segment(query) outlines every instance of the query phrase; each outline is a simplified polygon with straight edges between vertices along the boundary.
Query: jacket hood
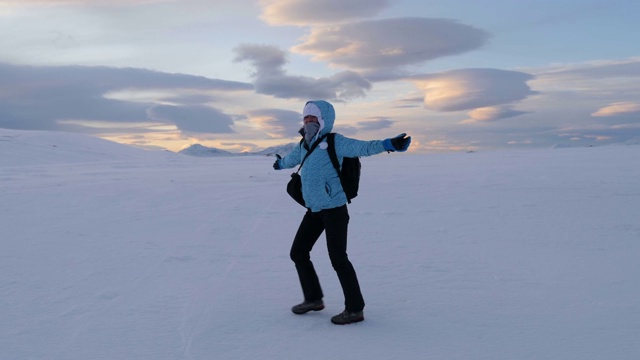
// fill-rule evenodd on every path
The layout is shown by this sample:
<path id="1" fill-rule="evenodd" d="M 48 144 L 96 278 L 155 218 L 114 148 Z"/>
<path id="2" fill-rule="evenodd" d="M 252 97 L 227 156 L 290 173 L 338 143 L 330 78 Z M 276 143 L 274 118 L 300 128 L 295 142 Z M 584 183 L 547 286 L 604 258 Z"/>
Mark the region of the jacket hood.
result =
<path id="1" fill-rule="evenodd" d="M 333 106 L 329 102 L 322 100 L 312 100 L 314 101 L 309 101 L 304 105 L 311 103 L 315 104 L 319 108 L 321 112 L 322 116 L 319 120 L 320 128 L 318 132 L 318 137 L 329 133 L 332 131 L 335 119 L 335 111 Z"/>

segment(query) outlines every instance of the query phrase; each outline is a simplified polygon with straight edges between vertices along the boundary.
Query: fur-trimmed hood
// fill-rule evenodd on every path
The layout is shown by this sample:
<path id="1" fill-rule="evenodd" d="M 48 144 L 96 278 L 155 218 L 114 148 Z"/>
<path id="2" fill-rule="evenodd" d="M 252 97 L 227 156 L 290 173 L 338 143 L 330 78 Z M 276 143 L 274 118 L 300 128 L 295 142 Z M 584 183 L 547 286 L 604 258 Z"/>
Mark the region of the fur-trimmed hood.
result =
<path id="1" fill-rule="evenodd" d="M 321 116 L 319 118 L 320 128 L 318 132 L 318 136 L 330 133 L 333 129 L 334 124 L 335 120 L 335 112 L 334 108 L 331 103 L 323 100 L 313 100 L 309 101 L 305 104 L 305 108 L 310 103 L 315 105 L 320 110 Z"/>

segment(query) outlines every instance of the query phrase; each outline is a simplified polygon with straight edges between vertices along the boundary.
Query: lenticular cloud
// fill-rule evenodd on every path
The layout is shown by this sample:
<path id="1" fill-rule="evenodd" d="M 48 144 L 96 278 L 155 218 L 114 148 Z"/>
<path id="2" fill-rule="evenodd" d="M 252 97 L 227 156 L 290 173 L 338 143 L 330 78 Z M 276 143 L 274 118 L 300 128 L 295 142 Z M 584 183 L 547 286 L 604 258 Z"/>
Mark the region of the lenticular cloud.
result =
<path id="1" fill-rule="evenodd" d="M 526 82 L 534 77 L 530 75 L 520 72 L 492 69 L 464 69 L 412 78 L 416 84 L 424 93 L 424 102 L 426 107 L 438 111 L 458 111 L 507 104 L 524 99 L 536 93 L 529 88 Z"/>
<path id="2" fill-rule="evenodd" d="M 314 60 L 327 62 L 333 65 L 348 68 L 365 70 L 385 69 L 390 70 L 397 67 L 422 63 L 426 61 L 479 49 L 487 40 L 489 36 L 485 31 L 447 19 L 415 18 L 394 18 L 392 19 L 370 20 L 330 27 L 315 28 L 303 43 L 293 48 L 294 52 L 313 56 Z"/>

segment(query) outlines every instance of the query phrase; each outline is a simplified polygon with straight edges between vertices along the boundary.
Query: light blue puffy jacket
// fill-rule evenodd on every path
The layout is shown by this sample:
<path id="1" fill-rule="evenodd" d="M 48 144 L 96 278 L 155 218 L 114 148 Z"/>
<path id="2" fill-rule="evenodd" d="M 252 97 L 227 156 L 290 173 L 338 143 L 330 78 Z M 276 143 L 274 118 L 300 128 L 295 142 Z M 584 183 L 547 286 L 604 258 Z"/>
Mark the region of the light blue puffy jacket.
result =
<path id="1" fill-rule="evenodd" d="M 309 155 L 300 171 L 303 196 L 307 208 L 314 212 L 339 207 L 347 203 L 347 199 L 341 185 L 337 172 L 333 166 L 328 153 L 326 139 Z M 375 155 L 385 151 L 382 140 L 365 141 L 348 138 L 336 133 L 335 138 L 335 150 L 341 166 L 343 157 L 358 157 Z M 322 100 L 311 101 L 321 110 L 322 116 L 320 123 L 320 129 L 315 139 L 331 132 L 335 119 L 335 111 L 331 104 Z M 292 168 L 300 164 L 308 151 L 302 143 L 292 150 L 290 154 L 279 160 L 280 169 Z"/>

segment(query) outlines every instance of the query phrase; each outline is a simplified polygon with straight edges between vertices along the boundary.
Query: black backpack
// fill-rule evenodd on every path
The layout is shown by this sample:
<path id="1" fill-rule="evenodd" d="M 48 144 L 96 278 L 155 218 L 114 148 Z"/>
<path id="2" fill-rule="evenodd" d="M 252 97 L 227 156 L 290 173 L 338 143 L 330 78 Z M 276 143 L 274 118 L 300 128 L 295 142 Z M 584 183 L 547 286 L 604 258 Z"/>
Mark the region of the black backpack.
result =
<path id="1" fill-rule="evenodd" d="M 340 166 L 335 149 L 335 143 L 334 141 L 335 133 L 331 133 L 327 135 L 328 150 L 330 159 L 339 176 L 342 187 L 347 197 L 348 203 L 351 203 L 351 200 L 357 196 L 359 187 L 359 183 L 361 172 L 361 165 L 359 157 L 343 157 L 342 170 Z"/>

